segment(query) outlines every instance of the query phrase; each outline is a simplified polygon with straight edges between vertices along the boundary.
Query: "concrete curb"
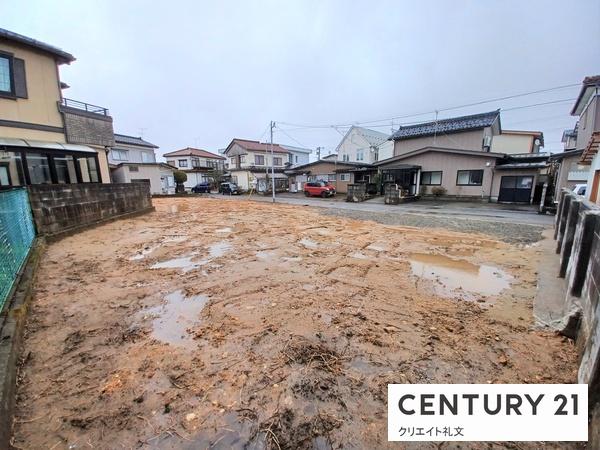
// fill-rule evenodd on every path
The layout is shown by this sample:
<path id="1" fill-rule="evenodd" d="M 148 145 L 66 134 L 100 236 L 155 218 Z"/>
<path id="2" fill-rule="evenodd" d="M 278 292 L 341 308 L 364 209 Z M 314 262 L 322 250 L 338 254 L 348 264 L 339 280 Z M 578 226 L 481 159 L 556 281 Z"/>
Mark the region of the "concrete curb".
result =
<path id="1" fill-rule="evenodd" d="M 29 303 L 31 299 L 33 286 L 40 258 L 45 247 L 45 241 L 39 238 L 35 240 L 18 280 L 14 291 L 0 314 L 0 449 L 12 449 L 10 442 L 12 435 L 12 429 L 16 390 L 17 368 L 22 349 L 23 336 Z"/>

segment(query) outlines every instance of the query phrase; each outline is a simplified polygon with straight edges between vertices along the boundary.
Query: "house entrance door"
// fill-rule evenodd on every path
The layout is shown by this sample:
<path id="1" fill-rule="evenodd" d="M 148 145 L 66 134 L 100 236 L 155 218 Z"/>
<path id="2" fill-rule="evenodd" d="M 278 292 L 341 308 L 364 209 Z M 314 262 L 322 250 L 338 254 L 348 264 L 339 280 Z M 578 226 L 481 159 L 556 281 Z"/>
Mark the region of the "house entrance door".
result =
<path id="1" fill-rule="evenodd" d="M 523 203 L 530 203 L 531 196 L 531 192 L 533 185 L 533 176 L 503 176 L 502 175 L 498 200 L 500 202 Z"/>

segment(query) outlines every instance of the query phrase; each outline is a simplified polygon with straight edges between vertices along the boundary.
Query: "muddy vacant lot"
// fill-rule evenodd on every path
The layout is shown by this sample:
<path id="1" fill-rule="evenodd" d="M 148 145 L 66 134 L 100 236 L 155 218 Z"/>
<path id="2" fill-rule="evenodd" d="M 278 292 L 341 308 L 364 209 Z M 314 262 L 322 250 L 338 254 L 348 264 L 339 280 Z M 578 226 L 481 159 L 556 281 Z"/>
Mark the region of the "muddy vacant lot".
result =
<path id="1" fill-rule="evenodd" d="M 40 266 L 28 324 L 18 390 L 14 443 L 18 449 L 148 448 L 171 449 L 237 448 L 407 448 L 403 444 L 387 442 L 387 383 L 570 383 L 576 380 L 575 350 L 568 340 L 533 328 L 531 308 L 536 286 L 537 248 L 510 245 L 485 236 L 428 229 L 405 228 L 322 215 L 314 208 L 249 202 L 192 198 L 154 200 L 157 212 L 137 218 L 117 221 L 70 237 L 49 246 Z M 449 448 L 435 444 L 420 444 L 413 448 Z M 521 445 L 517 448 L 540 448 L 544 445 Z M 491 448 L 468 444 L 460 448 Z"/>

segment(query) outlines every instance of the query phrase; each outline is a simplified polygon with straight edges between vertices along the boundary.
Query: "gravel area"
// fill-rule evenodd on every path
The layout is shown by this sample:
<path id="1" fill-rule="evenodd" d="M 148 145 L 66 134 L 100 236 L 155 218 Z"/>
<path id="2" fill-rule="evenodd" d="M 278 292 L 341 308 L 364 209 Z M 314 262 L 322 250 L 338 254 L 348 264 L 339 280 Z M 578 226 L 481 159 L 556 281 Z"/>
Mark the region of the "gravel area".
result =
<path id="1" fill-rule="evenodd" d="M 330 208 L 321 210 L 322 215 L 345 217 L 361 220 L 370 220 L 387 225 L 396 225 L 423 228 L 442 228 L 454 231 L 480 233 L 493 236 L 505 242 L 513 244 L 530 244 L 541 240 L 544 227 L 540 226 L 511 223 L 489 220 L 471 219 L 442 216 L 433 216 L 407 213 L 403 214 L 366 211 L 346 210 Z"/>

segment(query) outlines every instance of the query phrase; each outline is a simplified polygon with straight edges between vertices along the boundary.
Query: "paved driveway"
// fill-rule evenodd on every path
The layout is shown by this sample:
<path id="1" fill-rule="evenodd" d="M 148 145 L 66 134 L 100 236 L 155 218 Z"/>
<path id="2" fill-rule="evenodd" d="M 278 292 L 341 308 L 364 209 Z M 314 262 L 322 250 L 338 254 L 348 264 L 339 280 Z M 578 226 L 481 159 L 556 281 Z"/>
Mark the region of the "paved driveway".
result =
<path id="1" fill-rule="evenodd" d="M 538 214 L 535 207 L 528 205 L 507 205 L 491 203 L 436 201 L 425 200 L 397 205 L 384 205 L 382 196 L 360 203 L 345 202 L 345 196 L 339 196 L 333 199 L 324 199 L 316 197 L 307 198 L 300 194 L 285 193 L 276 195 L 276 202 L 326 208 L 331 210 L 354 211 L 366 213 L 383 213 L 387 215 L 404 215 L 408 214 L 463 219 L 488 221 L 514 224 L 535 225 L 547 228 L 553 226 L 554 216 Z M 252 195 L 249 200 L 271 202 L 272 198 L 259 195 Z M 220 199 L 224 196 L 216 196 Z"/>

